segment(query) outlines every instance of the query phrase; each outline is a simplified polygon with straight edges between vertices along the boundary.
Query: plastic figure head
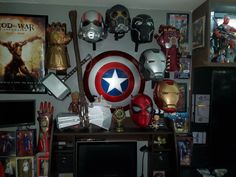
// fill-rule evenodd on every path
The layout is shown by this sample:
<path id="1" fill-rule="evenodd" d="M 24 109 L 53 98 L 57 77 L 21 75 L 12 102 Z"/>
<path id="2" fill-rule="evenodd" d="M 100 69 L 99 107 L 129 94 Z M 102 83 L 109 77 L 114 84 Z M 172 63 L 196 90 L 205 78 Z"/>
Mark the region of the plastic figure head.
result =
<path id="1" fill-rule="evenodd" d="M 223 20 L 223 24 L 225 25 L 229 25 L 228 24 L 230 20 L 230 17 L 226 15 L 225 15 Z"/>
<path id="2" fill-rule="evenodd" d="M 130 115 L 133 121 L 140 127 L 147 127 L 151 122 L 151 121 L 153 114 L 153 105 L 152 101 L 150 97 L 144 94 L 141 94 L 141 93 L 137 95 L 133 97 L 132 97 L 130 105 Z"/>
<path id="3" fill-rule="evenodd" d="M 94 10 L 89 10 L 82 14 L 79 31 L 79 37 L 88 42 L 94 43 L 101 40 L 105 39 L 106 35 L 105 26 L 104 21 L 102 15 L 98 12 Z"/>
<path id="4" fill-rule="evenodd" d="M 143 52 L 142 53 L 140 57 L 139 66 L 141 72 L 144 76 L 145 80 L 151 80 L 158 81 L 163 80 L 165 72 L 166 66 L 166 58 L 164 54 L 161 50 L 157 49 L 148 49 Z"/>
<path id="5" fill-rule="evenodd" d="M 111 33 L 115 33 L 115 38 L 117 41 L 119 37 L 120 38 L 123 37 L 125 33 L 126 33 L 130 30 L 130 26 L 131 20 L 130 15 L 128 10 L 125 6 L 118 4 L 116 5 L 115 5 L 106 11 L 106 20 L 105 22 L 108 28 L 108 31 Z M 118 34 L 123 34 L 119 36 L 118 35 Z"/>
<path id="6" fill-rule="evenodd" d="M 154 90 L 154 100 L 156 104 L 158 107 L 166 112 L 172 113 L 170 112 L 176 112 L 176 106 L 178 102 L 179 98 L 179 89 L 177 83 L 173 80 L 169 80 L 167 79 L 156 83 Z"/>
<path id="7" fill-rule="evenodd" d="M 78 104 L 79 102 L 79 92 L 75 91 L 76 92 L 72 92 L 71 95 L 72 102 Z"/>
<path id="8" fill-rule="evenodd" d="M 151 42 L 153 38 L 154 28 L 154 22 L 151 16 L 144 14 L 140 14 L 133 18 L 132 22 L 131 35 L 132 41 L 135 42 L 136 46 L 135 47 L 135 51 L 139 50 L 138 49 L 138 44 L 141 43 L 146 43 Z"/>

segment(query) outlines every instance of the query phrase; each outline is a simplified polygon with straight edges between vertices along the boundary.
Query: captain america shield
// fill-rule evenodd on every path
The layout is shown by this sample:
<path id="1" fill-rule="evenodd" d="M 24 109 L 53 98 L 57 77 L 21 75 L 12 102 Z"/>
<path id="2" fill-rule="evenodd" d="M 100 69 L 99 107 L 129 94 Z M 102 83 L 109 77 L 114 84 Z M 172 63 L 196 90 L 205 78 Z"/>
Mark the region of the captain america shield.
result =
<path id="1" fill-rule="evenodd" d="M 84 75 L 84 87 L 85 93 L 88 99 L 92 102 L 94 101 L 94 96 L 102 95 L 105 100 L 110 104 L 112 109 L 118 108 L 122 108 L 125 110 L 129 109 L 130 100 L 132 95 L 133 96 L 143 92 L 145 85 L 145 81 L 139 71 L 138 64 L 137 60 L 130 55 L 124 52 L 118 51 L 108 51 L 98 55 L 89 62 L 86 67 Z"/>

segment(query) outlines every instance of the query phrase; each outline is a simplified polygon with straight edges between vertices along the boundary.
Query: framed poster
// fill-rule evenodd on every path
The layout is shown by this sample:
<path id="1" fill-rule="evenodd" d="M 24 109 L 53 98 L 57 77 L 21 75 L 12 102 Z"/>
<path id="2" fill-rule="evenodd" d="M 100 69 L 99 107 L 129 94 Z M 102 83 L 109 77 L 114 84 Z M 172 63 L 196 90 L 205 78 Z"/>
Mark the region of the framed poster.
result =
<path id="1" fill-rule="evenodd" d="M 167 13 L 167 25 L 169 25 L 174 27 L 178 29 L 179 29 L 180 33 L 179 48 L 179 50 L 181 54 L 181 56 L 188 56 L 190 54 L 189 43 L 189 14 L 183 13 Z"/>
<path id="2" fill-rule="evenodd" d="M 17 130 L 16 132 L 17 142 L 16 155 L 19 156 L 30 156 L 34 155 L 34 151 L 36 144 L 36 130 L 34 129 L 30 130 Z"/>
<path id="3" fill-rule="evenodd" d="M 16 171 L 17 177 L 34 177 L 34 157 L 32 156 L 26 156 L 24 157 L 16 157 Z"/>
<path id="4" fill-rule="evenodd" d="M 179 100 L 176 106 L 176 112 L 187 112 L 187 93 L 188 95 L 187 88 L 187 83 L 177 83 L 179 88 Z"/>
<path id="5" fill-rule="evenodd" d="M 199 48 L 204 47 L 205 43 L 205 19 L 206 17 L 204 16 L 194 21 L 193 24 L 192 28 L 193 34 L 192 48 L 195 49 Z"/>
<path id="6" fill-rule="evenodd" d="M 16 135 L 15 131 L 0 131 L 0 156 L 15 156 L 16 154 Z"/>
<path id="7" fill-rule="evenodd" d="M 0 14 L 0 25 L 1 23 L 0 33 L 0 93 L 45 93 L 46 91 L 45 87 L 41 83 L 40 85 L 40 81 L 44 76 L 46 71 L 44 65 L 45 52 L 46 44 L 46 31 L 48 16 L 30 15 L 3 14 Z"/>
<path id="8" fill-rule="evenodd" d="M 179 136 L 177 139 L 178 150 L 179 154 L 180 165 L 183 166 L 189 166 L 191 165 L 192 149 L 193 142 L 193 138 L 189 136 Z"/>
<path id="9" fill-rule="evenodd" d="M 0 157 L 0 174 L 1 176 L 10 177 L 15 177 L 16 175 L 16 161 L 15 157 Z"/>

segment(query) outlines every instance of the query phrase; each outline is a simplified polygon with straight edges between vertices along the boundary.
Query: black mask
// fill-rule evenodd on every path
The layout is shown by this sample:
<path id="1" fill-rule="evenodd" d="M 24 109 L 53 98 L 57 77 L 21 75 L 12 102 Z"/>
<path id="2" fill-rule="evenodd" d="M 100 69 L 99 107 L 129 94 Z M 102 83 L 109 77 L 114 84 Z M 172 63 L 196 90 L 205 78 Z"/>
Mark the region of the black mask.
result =
<path id="1" fill-rule="evenodd" d="M 144 14 L 140 14 L 133 18 L 132 22 L 131 35 L 132 41 L 135 42 L 135 50 L 137 53 L 138 49 L 138 44 L 141 43 L 145 43 L 152 42 L 154 30 L 154 22 L 151 16 Z"/>
<path id="2" fill-rule="evenodd" d="M 128 9 L 122 5 L 117 4 L 117 5 L 114 6 L 106 11 L 106 18 L 105 22 L 107 26 L 109 32 L 115 34 L 115 40 L 117 40 L 125 35 L 130 29 L 130 25 L 131 21 Z"/>

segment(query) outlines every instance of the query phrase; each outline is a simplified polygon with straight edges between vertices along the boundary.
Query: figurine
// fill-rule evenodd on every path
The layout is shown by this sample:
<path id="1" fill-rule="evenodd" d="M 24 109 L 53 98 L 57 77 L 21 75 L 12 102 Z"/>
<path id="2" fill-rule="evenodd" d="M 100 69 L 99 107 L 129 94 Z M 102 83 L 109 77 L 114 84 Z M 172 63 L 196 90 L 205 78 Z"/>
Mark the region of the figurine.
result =
<path id="1" fill-rule="evenodd" d="M 68 108 L 68 111 L 75 114 L 79 114 L 79 92 L 75 91 L 76 92 L 72 92 L 71 95 L 71 100 L 72 100 Z"/>
<path id="2" fill-rule="evenodd" d="M 236 34 L 235 36 L 236 29 L 233 27 L 229 25 L 230 17 L 226 15 L 225 14 L 223 21 L 223 23 L 215 28 L 213 32 L 212 37 L 211 46 L 212 44 L 214 54 L 213 55 L 211 60 L 212 62 L 227 63 L 233 63 L 236 57 L 235 56 L 235 44 Z"/>
<path id="3" fill-rule="evenodd" d="M 38 112 L 38 116 L 39 116 L 37 120 L 39 121 L 40 130 L 39 135 L 37 149 L 38 152 L 49 152 L 50 148 L 50 139 L 51 127 L 53 118 L 53 114 L 54 108 L 51 104 L 50 102 L 46 102 L 45 100 L 44 104 L 42 101 L 40 105 L 40 109 Z"/>

